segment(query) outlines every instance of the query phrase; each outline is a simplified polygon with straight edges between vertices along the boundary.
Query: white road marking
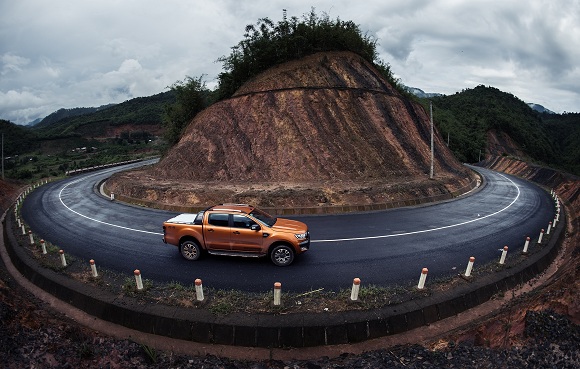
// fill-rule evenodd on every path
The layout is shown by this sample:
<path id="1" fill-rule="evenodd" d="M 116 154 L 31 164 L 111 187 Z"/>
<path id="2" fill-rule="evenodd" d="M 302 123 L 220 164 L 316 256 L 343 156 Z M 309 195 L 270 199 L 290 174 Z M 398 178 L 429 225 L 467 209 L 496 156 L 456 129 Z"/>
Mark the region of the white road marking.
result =
<path id="1" fill-rule="evenodd" d="M 474 219 L 459 223 L 435 228 L 417 231 L 391 234 L 385 235 L 362 237 L 334 239 L 319 240 L 312 240 L 311 243 L 325 243 L 336 242 L 355 241 L 376 239 L 396 237 L 419 234 L 448 229 L 483 220 L 501 213 L 505 211 L 513 205 L 519 198 L 521 193 L 519 187 L 510 179 L 502 174 L 497 174 L 508 180 L 517 190 L 517 194 L 513 200 L 505 207 L 493 213 L 480 217 L 480 214 Z M 63 191 L 69 186 L 87 178 L 85 177 L 67 184 L 59 191 L 59 199 L 63 206 L 75 214 L 86 219 L 102 224 L 114 227 L 131 231 L 155 235 L 163 235 L 163 233 L 153 232 L 136 229 L 117 225 L 92 218 L 82 214 L 72 209 L 65 204 L 61 196 Z"/>
<path id="2" fill-rule="evenodd" d="M 122 229 L 143 233 L 155 235 L 163 235 L 163 233 L 153 232 L 147 231 L 121 226 L 115 224 L 109 223 L 96 219 L 90 217 L 82 214 L 72 209 L 63 202 L 62 197 L 62 193 L 68 186 L 76 183 L 88 177 L 85 177 L 67 184 L 60 190 L 59 195 L 59 199 L 63 206 L 73 213 L 79 216 L 92 221 L 102 224 Z"/>
<path id="3" fill-rule="evenodd" d="M 510 179 L 503 175 L 498 173 L 501 176 L 511 182 L 513 186 L 517 189 L 517 194 L 510 204 L 496 212 L 480 217 L 478 213 L 478 218 L 459 223 L 435 228 L 417 231 L 384 235 L 363 237 L 351 238 L 336 239 L 320 240 L 314 240 L 310 242 L 314 243 L 322 243 L 337 242 L 352 241 L 365 240 L 387 238 L 426 233 L 461 226 L 467 224 L 476 222 L 496 215 L 501 213 L 505 211 L 509 208 L 517 201 L 520 196 L 520 190 L 518 186 Z"/>

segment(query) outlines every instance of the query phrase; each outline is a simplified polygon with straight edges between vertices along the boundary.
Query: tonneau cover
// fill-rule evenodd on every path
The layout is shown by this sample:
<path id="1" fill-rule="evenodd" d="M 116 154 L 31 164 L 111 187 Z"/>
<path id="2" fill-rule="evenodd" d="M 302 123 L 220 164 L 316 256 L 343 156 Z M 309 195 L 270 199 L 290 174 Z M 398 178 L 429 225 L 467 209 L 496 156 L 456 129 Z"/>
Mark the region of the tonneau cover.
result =
<path id="1" fill-rule="evenodd" d="M 183 214 L 177 215 L 177 216 L 166 221 L 168 223 L 189 224 L 193 224 L 197 215 L 198 214 L 184 213 Z"/>

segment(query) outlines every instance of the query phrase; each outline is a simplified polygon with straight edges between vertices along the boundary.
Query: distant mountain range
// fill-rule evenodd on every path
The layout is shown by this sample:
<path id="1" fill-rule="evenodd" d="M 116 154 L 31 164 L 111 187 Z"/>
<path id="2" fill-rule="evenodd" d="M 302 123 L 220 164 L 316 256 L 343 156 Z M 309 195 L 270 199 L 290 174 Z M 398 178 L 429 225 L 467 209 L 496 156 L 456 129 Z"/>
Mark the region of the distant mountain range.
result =
<path id="1" fill-rule="evenodd" d="M 441 96 L 445 95 L 440 93 L 436 93 L 424 92 L 422 89 L 408 86 L 405 86 L 407 90 L 408 91 L 414 95 L 420 98 L 428 98 L 440 96 Z M 533 103 L 527 103 L 528 106 L 534 110 L 540 112 L 540 113 L 557 114 L 541 105 Z"/>
<path id="2" fill-rule="evenodd" d="M 109 104 L 96 107 L 87 107 L 67 109 L 62 108 L 54 112 L 43 118 L 39 118 L 26 124 L 26 126 L 32 127 L 38 124 L 45 126 L 65 118 L 88 114 L 112 107 L 117 104 Z M 410 93 L 420 98 L 429 98 L 433 97 L 444 96 L 444 94 L 431 92 L 426 92 L 419 88 L 407 86 L 405 86 Z M 539 104 L 531 103 L 527 103 L 528 106 L 534 110 L 543 113 L 556 114 L 556 113 Z"/>
<path id="3" fill-rule="evenodd" d="M 113 106 L 117 104 L 108 104 L 97 107 L 84 107 L 68 109 L 62 108 L 50 114 L 44 118 L 39 118 L 33 121 L 28 123 L 27 126 L 34 126 L 38 124 L 44 126 L 51 124 L 65 118 L 78 116 L 93 113 Z"/>
<path id="4" fill-rule="evenodd" d="M 556 113 L 548 109 L 541 105 L 533 103 L 528 103 L 526 104 L 532 108 L 532 109 L 541 113 L 556 114 Z"/>
<path id="5" fill-rule="evenodd" d="M 407 86 L 405 86 L 406 90 L 416 96 L 420 98 L 428 98 L 437 96 L 441 96 L 444 94 L 438 93 L 427 93 L 425 92 L 421 89 L 413 87 Z"/>

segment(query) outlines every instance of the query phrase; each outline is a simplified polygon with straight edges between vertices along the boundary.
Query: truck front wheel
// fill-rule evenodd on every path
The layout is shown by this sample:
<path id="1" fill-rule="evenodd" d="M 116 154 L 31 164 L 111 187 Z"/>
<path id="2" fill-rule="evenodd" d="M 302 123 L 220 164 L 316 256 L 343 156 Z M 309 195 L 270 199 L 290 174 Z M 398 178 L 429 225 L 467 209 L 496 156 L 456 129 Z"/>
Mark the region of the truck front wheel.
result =
<path id="1" fill-rule="evenodd" d="M 278 266 L 286 266 L 290 265 L 293 261 L 294 257 L 294 250 L 290 247 L 286 245 L 278 245 L 271 249 L 270 257 L 273 263 Z"/>
<path id="2" fill-rule="evenodd" d="M 201 255 L 201 249 L 199 245 L 196 241 L 188 240 L 181 243 L 180 248 L 181 255 L 186 259 L 192 261 L 198 260 Z"/>

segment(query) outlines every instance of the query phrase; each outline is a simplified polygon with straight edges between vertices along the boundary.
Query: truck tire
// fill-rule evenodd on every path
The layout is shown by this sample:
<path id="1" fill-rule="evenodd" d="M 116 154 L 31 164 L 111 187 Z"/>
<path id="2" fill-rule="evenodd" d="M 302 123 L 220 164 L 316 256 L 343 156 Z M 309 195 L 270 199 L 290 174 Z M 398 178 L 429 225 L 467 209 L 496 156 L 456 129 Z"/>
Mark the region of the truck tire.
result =
<path id="1" fill-rule="evenodd" d="M 282 244 L 276 246 L 272 248 L 270 255 L 272 261 L 275 265 L 280 266 L 288 266 L 293 262 L 294 258 L 294 250 L 290 247 L 286 245 Z"/>
<path id="2" fill-rule="evenodd" d="M 201 249 L 199 245 L 196 241 L 191 240 L 187 240 L 187 241 L 182 242 L 180 246 L 180 252 L 183 257 L 188 260 L 193 261 L 197 260 L 200 258 L 201 254 Z"/>

